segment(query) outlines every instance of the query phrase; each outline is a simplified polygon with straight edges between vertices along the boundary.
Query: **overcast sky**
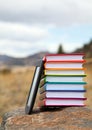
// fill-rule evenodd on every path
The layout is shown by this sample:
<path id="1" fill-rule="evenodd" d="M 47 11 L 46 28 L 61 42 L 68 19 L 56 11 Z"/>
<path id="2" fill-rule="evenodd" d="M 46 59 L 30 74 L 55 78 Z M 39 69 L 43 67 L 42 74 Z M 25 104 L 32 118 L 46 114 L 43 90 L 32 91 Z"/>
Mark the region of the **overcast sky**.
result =
<path id="1" fill-rule="evenodd" d="M 59 44 L 62 43 L 64 51 L 70 52 L 79 47 L 82 47 L 84 43 L 87 43 L 92 37 L 92 0 L 0 0 L 0 54 L 7 54 L 11 56 L 20 57 L 24 57 L 31 54 L 41 51 L 45 51 L 56 52 Z"/>

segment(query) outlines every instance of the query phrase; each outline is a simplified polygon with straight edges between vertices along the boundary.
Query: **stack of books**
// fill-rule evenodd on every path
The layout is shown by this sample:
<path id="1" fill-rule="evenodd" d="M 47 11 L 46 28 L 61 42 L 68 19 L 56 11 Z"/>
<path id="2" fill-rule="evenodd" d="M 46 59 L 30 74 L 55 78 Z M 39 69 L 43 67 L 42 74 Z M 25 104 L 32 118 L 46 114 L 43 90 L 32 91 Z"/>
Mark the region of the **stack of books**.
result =
<path id="1" fill-rule="evenodd" d="M 62 106 L 84 106 L 84 100 L 86 100 L 85 95 L 86 90 L 85 87 L 86 82 L 84 82 L 84 77 L 86 76 L 84 72 L 85 68 L 84 69 L 83 65 L 85 61 L 83 58 L 84 56 L 84 54 L 50 54 L 45 56 L 44 71 L 44 77 L 45 78 L 41 79 L 40 86 L 40 103 L 39 103 L 42 108 L 44 106 L 48 107 L 57 106 L 55 107 Z"/>

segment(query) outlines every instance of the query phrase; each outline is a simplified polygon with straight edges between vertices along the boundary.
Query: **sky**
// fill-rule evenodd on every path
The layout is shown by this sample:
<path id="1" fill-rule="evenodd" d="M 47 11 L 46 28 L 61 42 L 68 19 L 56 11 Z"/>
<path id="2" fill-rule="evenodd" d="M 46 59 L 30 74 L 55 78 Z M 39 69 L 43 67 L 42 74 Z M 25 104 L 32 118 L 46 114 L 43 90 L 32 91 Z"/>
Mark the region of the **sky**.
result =
<path id="1" fill-rule="evenodd" d="M 5 54 L 10 56 L 19 57 L 25 57 L 32 54 L 42 51 L 48 51 L 52 53 L 56 53 L 59 45 L 60 43 L 63 47 L 64 51 L 68 52 L 72 52 L 73 51 L 77 48 L 82 47 L 84 43 L 88 43 L 92 37 L 92 0 L 1 0 L 0 3 L 0 54 Z"/>

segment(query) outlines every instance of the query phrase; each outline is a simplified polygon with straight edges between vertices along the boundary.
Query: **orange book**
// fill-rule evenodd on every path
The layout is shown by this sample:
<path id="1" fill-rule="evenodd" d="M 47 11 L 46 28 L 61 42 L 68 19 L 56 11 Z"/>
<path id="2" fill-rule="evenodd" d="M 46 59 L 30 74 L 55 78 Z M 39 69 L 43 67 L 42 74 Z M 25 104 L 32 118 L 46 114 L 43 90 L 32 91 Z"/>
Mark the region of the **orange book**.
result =
<path id="1" fill-rule="evenodd" d="M 65 76 L 63 75 L 72 76 L 70 75 L 77 76 L 81 76 L 79 75 L 83 76 L 86 76 L 84 70 L 86 68 L 83 68 L 79 69 L 81 68 L 77 69 L 62 69 L 58 68 L 60 69 L 55 68 L 51 68 L 49 69 L 45 69 L 44 71 L 44 75 L 60 75 Z"/>

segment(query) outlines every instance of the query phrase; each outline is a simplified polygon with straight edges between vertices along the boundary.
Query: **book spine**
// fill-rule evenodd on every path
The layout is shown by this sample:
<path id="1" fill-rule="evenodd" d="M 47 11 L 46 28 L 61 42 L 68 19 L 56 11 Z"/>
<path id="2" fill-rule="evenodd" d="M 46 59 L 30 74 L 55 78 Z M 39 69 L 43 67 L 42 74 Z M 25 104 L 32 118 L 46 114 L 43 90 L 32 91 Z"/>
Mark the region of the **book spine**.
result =
<path id="1" fill-rule="evenodd" d="M 55 63 L 53 64 L 58 63 L 85 63 L 87 61 L 83 59 L 81 60 L 63 60 L 57 61 L 53 60 L 49 61 L 45 61 L 45 63 Z"/>
<path id="2" fill-rule="evenodd" d="M 51 74 L 47 74 L 45 73 L 46 76 L 53 76 L 66 77 L 86 77 L 86 74 L 82 74 L 78 75 L 79 74 L 75 75 L 77 74 L 70 74 L 72 75 L 66 74 L 68 75 L 64 74 L 53 74 L 55 75 Z"/>
<path id="3" fill-rule="evenodd" d="M 71 104 L 67 105 L 67 104 L 62 105 L 64 104 L 55 105 L 55 102 L 52 106 L 51 104 L 47 105 L 46 102 L 48 100 L 83 100 L 84 101 L 88 98 L 63 98 L 57 99 L 53 98 L 55 99 L 51 98 L 46 98 L 48 99 L 44 99 L 39 101 L 39 105 L 40 107 L 43 106 L 49 106 L 53 107 L 58 106 L 86 106 L 85 101 L 84 103 L 80 105 L 76 105 L 75 103 L 75 105 Z"/>
<path id="4" fill-rule="evenodd" d="M 84 97 L 85 98 L 45 98 L 46 101 L 46 99 L 51 100 L 84 100 L 84 101 L 88 99 Z"/>
<path id="5" fill-rule="evenodd" d="M 57 93 L 62 92 L 82 92 L 83 93 L 87 91 L 86 89 L 82 90 L 67 90 L 69 89 L 65 90 L 46 90 L 45 88 L 43 92 L 42 90 L 42 94 L 45 90 L 45 92 L 59 92 Z"/>
<path id="6" fill-rule="evenodd" d="M 80 68 L 76 68 L 78 67 L 74 68 L 76 67 L 72 68 L 74 67 L 70 68 L 69 68 L 57 67 L 59 68 L 53 67 L 47 67 L 45 62 L 44 67 L 44 68 L 50 70 L 54 69 L 59 70 L 80 70 L 78 69 L 82 70 L 83 66 L 82 68 L 82 64 Z"/>
<path id="7" fill-rule="evenodd" d="M 48 82 L 48 84 L 81 84 L 86 85 L 88 83 L 84 82 Z"/>
<path id="8" fill-rule="evenodd" d="M 48 54 L 44 57 L 51 56 L 69 56 L 76 55 L 74 56 L 79 55 L 85 56 L 85 54 L 83 53 L 66 53 L 62 54 Z"/>
<path id="9" fill-rule="evenodd" d="M 45 63 L 44 66 L 45 70 L 85 70 L 87 69 L 83 67 L 81 68 L 46 68 L 46 67 Z"/>
<path id="10" fill-rule="evenodd" d="M 83 107 L 87 105 L 84 104 L 80 104 L 78 105 L 74 104 L 76 105 L 68 104 L 70 105 L 63 104 L 65 105 L 61 104 L 57 105 L 53 104 L 54 105 L 46 104 L 45 105 L 45 106 L 50 107 L 59 107 L 63 106 L 67 107 L 65 106 L 70 107 L 68 106 L 77 107 Z"/>

